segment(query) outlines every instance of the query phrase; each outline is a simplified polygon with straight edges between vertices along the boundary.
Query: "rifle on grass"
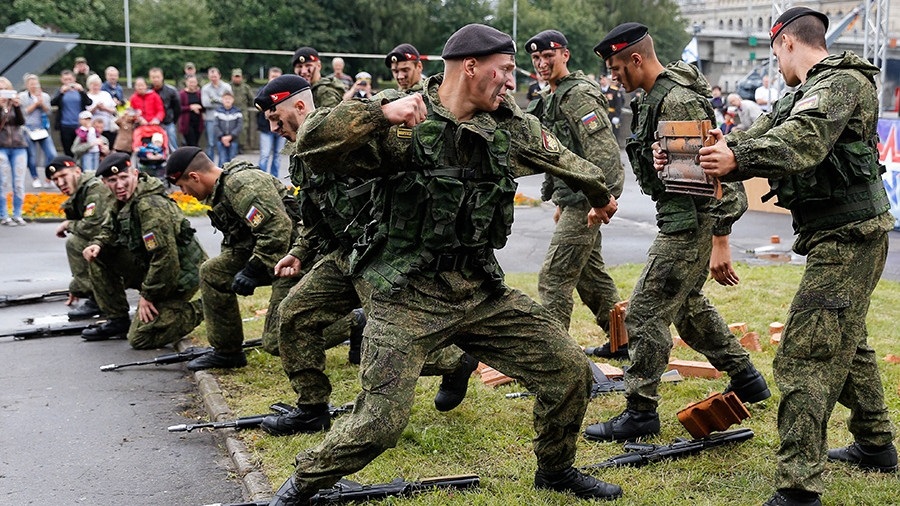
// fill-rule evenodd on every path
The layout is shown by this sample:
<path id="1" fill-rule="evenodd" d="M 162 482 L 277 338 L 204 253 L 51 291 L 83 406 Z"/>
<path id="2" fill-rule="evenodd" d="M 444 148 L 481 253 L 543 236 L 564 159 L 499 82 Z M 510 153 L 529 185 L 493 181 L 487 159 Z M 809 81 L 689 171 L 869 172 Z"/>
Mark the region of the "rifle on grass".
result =
<path id="1" fill-rule="evenodd" d="M 91 320 L 53 324 L 34 325 L 10 331 L 0 331 L 0 337 L 11 336 L 15 341 L 39 338 L 73 335 L 78 335 L 84 330 L 90 327 L 95 326 L 106 321 L 105 320 Z M 32 318 L 25 323 L 33 322 Z"/>
<path id="2" fill-rule="evenodd" d="M 593 382 L 591 390 L 591 398 L 604 394 L 618 392 L 624 392 L 625 388 L 624 381 L 617 381 L 610 378 L 598 367 L 596 363 L 588 359 L 593 377 Z"/>
<path id="3" fill-rule="evenodd" d="M 55 300 L 60 300 L 68 297 L 69 293 L 68 289 L 62 289 L 58 290 L 53 290 L 45 293 L 16 295 L 0 295 L 0 307 L 29 304 Z"/>
<path id="4" fill-rule="evenodd" d="M 310 505 L 342 504 L 353 502 L 363 502 L 382 499 L 394 496 L 404 497 L 438 489 L 457 489 L 462 490 L 479 487 L 480 481 L 479 476 L 472 474 L 467 475 L 446 476 L 424 479 L 420 481 L 407 481 L 397 478 L 388 483 L 372 485 L 363 485 L 343 478 L 332 488 L 319 490 L 309 501 Z M 266 506 L 271 500 L 239 503 L 225 505 L 220 503 L 212 504 L 205 506 Z"/>
<path id="5" fill-rule="evenodd" d="M 197 429 L 224 429 L 229 428 L 237 430 L 256 428 L 260 426 L 265 417 L 275 415 L 284 415 L 288 414 L 294 410 L 294 406 L 284 403 L 278 402 L 270 405 L 271 413 L 241 417 L 233 420 L 217 422 L 204 422 L 192 424 L 181 424 L 170 426 L 166 429 L 170 432 L 190 432 Z M 338 407 L 329 406 L 329 415 L 333 418 L 352 411 L 353 406 L 352 402 Z"/>
<path id="6" fill-rule="evenodd" d="M 586 470 L 626 466 L 639 467 L 666 459 L 673 459 L 696 454 L 704 450 L 728 444 L 742 442 L 754 437 L 753 430 L 746 428 L 723 432 L 715 433 L 705 438 L 687 440 L 683 438 L 677 439 L 674 443 L 666 445 L 659 445 L 640 443 L 625 443 L 624 448 L 629 452 L 609 458 L 605 461 L 580 468 Z"/>
<path id="7" fill-rule="evenodd" d="M 214 351 L 213 347 L 190 347 L 181 352 L 164 354 L 148 360 L 119 364 L 110 364 L 101 366 L 100 370 L 106 372 L 128 367 L 147 365 L 166 365 L 185 362 L 195 359 Z M 262 339 L 255 339 L 247 341 L 242 344 L 242 349 L 248 349 L 258 347 L 262 345 Z"/>

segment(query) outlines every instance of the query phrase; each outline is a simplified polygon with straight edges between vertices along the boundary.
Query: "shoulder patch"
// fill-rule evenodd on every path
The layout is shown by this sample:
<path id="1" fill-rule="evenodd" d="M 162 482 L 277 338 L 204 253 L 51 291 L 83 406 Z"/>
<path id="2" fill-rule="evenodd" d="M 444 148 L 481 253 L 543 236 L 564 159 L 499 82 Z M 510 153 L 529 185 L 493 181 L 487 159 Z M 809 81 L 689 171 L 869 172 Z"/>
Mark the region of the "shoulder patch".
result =
<path id="1" fill-rule="evenodd" d="M 152 231 L 142 236 L 147 251 L 152 251 L 158 247 L 158 244 L 156 240 L 154 232 Z"/>
<path id="2" fill-rule="evenodd" d="M 546 130 L 542 128 L 541 133 L 543 146 L 546 151 L 554 153 L 558 153 L 560 150 L 559 142 L 553 134 Z"/>
<path id="3" fill-rule="evenodd" d="M 96 210 L 96 204 L 93 202 L 86 204 L 83 215 L 85 217 L 90 217 L 94 215 Z"/>
<path id="4" fill-rule="evenodd" d="M 790 113 L 793 114 L 806 110 L 814 109 L 818 108 L 819 96 L 816 94 L 805 98 L 795 103 Z"/>
<path id="5" fill-rule="evenodd" d="M 251 206 L 245 217 L 249 223 L 251 227 L 256 227 L 264 221 L 265 217 L 261 211 L 255 206 Z"/>
<path id="6" fill-rule="evenodd" d="M 581 123 L 590 131 L 594 131 L 600 127 L 600 123 L 599 118 L 596 111 L 592 111 L 587 114 L 581 118 Z"/>

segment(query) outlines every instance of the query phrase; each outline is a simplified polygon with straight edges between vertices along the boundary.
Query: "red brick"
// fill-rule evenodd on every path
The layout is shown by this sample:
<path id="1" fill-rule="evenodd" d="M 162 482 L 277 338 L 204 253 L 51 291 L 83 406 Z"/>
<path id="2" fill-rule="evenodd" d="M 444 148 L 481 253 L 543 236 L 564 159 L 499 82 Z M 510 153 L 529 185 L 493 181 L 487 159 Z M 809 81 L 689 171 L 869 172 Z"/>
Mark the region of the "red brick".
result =
<path id="1" fill-rule="evenodd" d="M 713 379 L 721 377 L 722 373 L 713 367 L 710 363 L 701 361 L 690 361 L 686 360 L 672 359 L 668 365 L 668 370 L 676 369 L 682 376 L 687 377 L 709 378 Z"/>

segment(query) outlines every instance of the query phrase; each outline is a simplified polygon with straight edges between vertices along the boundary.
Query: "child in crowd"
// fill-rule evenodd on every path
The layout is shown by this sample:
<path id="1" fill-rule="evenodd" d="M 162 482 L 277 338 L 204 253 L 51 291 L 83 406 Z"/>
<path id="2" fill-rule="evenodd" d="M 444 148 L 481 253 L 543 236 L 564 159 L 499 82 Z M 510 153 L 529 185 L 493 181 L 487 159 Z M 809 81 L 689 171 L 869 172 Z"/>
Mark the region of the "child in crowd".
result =
<path id="1" fill-rule="evenodd" d="M 215 111 L 215 135 L 219 156 L 219 164 L 223 165 L 227 162 L 232 160 L 238 153 L 238 138 L 242 130 L 243 124 L 242 113 L 240 109 L 234 106 L 234 96 L 230 90 L 226 90 L 221 97 L 222 102 Z"/>
<path id="2" fill-rule="evenodd" d="M 102 128 L 98 131 L 93 125 L 93 117 L 90 111 L 83 111 L 79 113 L 79 126 L 76 130 L 76 137 L 71 149 L 73 153 L 76 157 L 80 157 L 80 165 L 83 171 L 96 171 L 99 165 L 100 155 L 100 149 L 102 134 Z"/>
<path id="3" fill-rule="evenodd" d="M 135 125 L 140 121 L 140 112 L 134 109 L 128 108 L 123 115 L 119 116 L 114 122 L 120 127 L 114 143 L 113 150 L 130 154 L 133 152 L 133 137 Z"/>
<path id="4" fill-rule="evenodd" d="M 733 106 L 729 106 L 724 112 L 724 121 L 719 127 L 722 133 L 726 135 L 731 132 L 735 125 L 734 119 L 737 112 L 737 108 Z"/>
<path id="5" fill-rule="evenodd" d="M 138 151 L 138 157 L 143 160 L 164 160 L 165 158 L 164 139 L 162 133 L 154 133 L 151 137 L 151 143 L 141 146 Z"/>

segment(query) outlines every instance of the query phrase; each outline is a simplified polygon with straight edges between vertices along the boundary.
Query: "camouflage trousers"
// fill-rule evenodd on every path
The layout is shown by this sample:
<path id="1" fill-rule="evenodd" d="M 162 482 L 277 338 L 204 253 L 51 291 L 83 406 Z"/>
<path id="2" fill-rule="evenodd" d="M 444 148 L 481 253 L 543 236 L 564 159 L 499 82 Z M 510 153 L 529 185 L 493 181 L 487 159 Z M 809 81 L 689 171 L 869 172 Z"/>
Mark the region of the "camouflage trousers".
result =
<path id="1" fill-rule="evenodd" d="M 298 395 L 298 404 L 328 403 L 332 388 L 329 379 L 325 372 L 326 350 L 338 345 L 347 340 L 353 323 L 351 312 L 362 305 L 361 298 L 367 301 L 371 297 L 368 292 L 359 294 L 349 274 L 349 266 L 346 255 L 338 249 L 317 261 L 306 275 L 292 288 L 279 307 L 279 313 L 281 317 L 279 346 L 284 370 L 294 390 Z M 430 353 L 423 368 L 422 375 L 440 375 L 452 372 L 460 363 L 463 352 L 454 345 Z M 363 290 L 366 285 L 358 283 L 359 288 Z"/>
<path id="2" fill-rule="evenodd" d="M 481 280 L 471 280 L 456 272 L 442 272 L 431 278 L 420 275 L 411 276 L 409 285 L 395 294 L 373 293 L 366 307 L 369 318 L 365 333 L 360 378 L 362 388 L 352 412 L 339 420 L 319 445 L 298 455 L 294 481 L 304 491 L 328 487 L 344 476 L 358 471 L 383 452 L 396 444 L 408 422 L 414 399 L 416 381 L 429 352 L 452 343 L 481 361 L 520 381 L 529 391 L 536 394 L 533 411 L 535 431 L 534 449 L 540 469 L 559 471 L 572 465 L 575 459 L 576 443 L 589 398 L 592 378 L 587 358 L 581 349 L 543 307 L 521 292 L 507 287 L 489 290 Z"/>
<path id="3" fill-rule="evenodd" d="M 80 298 L 86 298 L 93 297 L 93 291 L 90 278 L 89 262 L 84 259 L 82 252 L 89 244 L 89 240 L 75 234 L 70 233 L 66 238 L 65 248 L 72 278 L 69 284 L 69 292 L 74 296 Z"/>
<path id="4" fill-rule="evenodd" d="M 203 321 L 203 310 L 199 300 L 190 301 L 197 292 L 197 287 L 187 292 L 173 292 L 168 299 L 151 301 L 159 312 L 156 318 L 147 323 L 141 322 L 138 316 L 133 317 L 127 336 L 128 340 L 134 349 L 151 349 L 163 347 L 176 342 L 189 333 Z M 104 246 L 98 258 L 89 264 L 90 276 L 96 302 L 104 314 L 111 318 L 128 317 L 129 307 L 125 292 L 125 288 L 140 290 L 145 272 L 140 266 L 140 262 L 126 249 L 113 246 Z"/>
<path id="5" fill-rule="evenodd" d="M 824 491 L 823 473 L 827 455 L 827 423 L 837 401 L 850 409 L 848 427 L 856 442 L 865 445 L 884 445 L 892 442 L 893 436 L 875 352 L 867 343 L 866 316 L 872 294 L 884 268 L 888 246 L 886 230 L 891 228 L 893 219 L 888 215 L 880 218 L 830 231 L 817 232 L 813 236 L 804 274 L 792 303 L 782 338 L 773 364 L 775 380 L 781 393 L 778 415 L 778 429 L 781 441 L 777 455 L 776 488 L 795 488 L 820 493 Z"/>
<path id="6" fill-rule="evenodd" d="M 235 275 L 246 266 L 252 254 L 250 250 L 245 250 L 223 247 L 219 256 L 206 260 L 200 267 L 200 290 L 206 324 L 207 338 L 211 346 L 223 353 L 238 353 L 244 340 L 243 326 L 237 296 L 231 288 Z M 264 348 L 269 354 L 278 355 L 278 306 L 293 284 L 293 280 L 285 278 L 276 278 L 273 282 L 262 338 Z"/>
<path id="7" fill-rule="evenodd" d="M 633 363 L 624 376 L 628 408 L 639 410 L 656 410 L 659 399 L 657 392 L 661 374 L 665 372 L 673 343 L 669 327 L 674 323 L 681 339 L 693 349 L 703 354 L 715 368 L 733 375 L 752 365 L 748 353 L 729 330 L 727 324 L 703 293 L 702 288 L 708 276 L 709 262 L 712 249 L 712 219 L 705 213 L 698 215 L 698 230 L 673 234 L 659 233 L 650 248 L 648 261 L 633 291 L 626 314 L 625 323 L 629 340 L 629 355 Z"/>
<path id="8" fill-rule="evenodd" d="M 590 208 L 588 203 L 583 204 L 563 207 L 538 278 L 538 291 L 541 302 L 564 327 L 569 328 L 574 301 L 572 293 L 576 289 L 581 300 L 594 315 L 597 323 L 605 332 L 609 332 L 609 312 L 620 299 L 615 283 L 606 270 L 601 250 L 601 232 L 599 226 L 587 227 L 587 215 Z"/>

